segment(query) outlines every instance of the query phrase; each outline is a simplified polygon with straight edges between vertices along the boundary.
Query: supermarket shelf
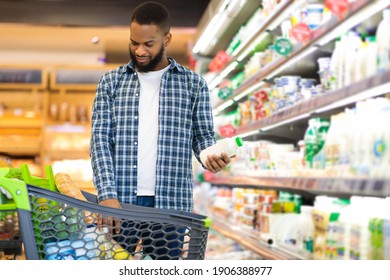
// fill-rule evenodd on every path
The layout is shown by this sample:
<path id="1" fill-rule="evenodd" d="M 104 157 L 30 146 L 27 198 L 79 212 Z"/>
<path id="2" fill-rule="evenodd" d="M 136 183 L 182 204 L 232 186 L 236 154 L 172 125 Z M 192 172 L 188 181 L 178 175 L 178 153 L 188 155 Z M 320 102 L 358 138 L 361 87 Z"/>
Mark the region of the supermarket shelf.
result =
<path id="1" fill-rule="evenodd" d="M 341 107 L 369 97 L 381 95 L 390 92 L 390 71 L 385 71 L 387 72 L 380 73 L 372 77 L 352 84 L 344 88 L 327 93 L 321 96 L 315 97 L 305 101 L 296 104 L 288 108 L 284 109 L 273 115 L 262 120 L 256 121 L 237 129 L 235 135 L 242 135 L 258 130 L 265 130 L 285 124 L 287 122 L 291 123 L 295 120 L 307 117 L 314 114 Z"/>
<path id="2" fill-rule="evenodd" d="M 84 122 L 78 121 L 74 122 L 62 121 L 55 121 L 48 119 L 46 123 L 48 130 L 53 130 L 53 127 L 57 128 L 58 131 L 61 131 L 61 128 L 65 128 L 73 126 L 81 129 L 84 126 L 86 131 L 90 130 L 90 126 L 91 126 L 90 122 L 86 121 Z M 66 132 L 66 129 L 65 130 Z"/>
<path id="3" fill-rule="evenodd" d="M 44 67 L 29 65 L 22 66 L 12 65 L 0 65 L 0 89 L 43 89 L 47 88 L 48 82 L 48 71 Z"/>
<path id="4" fill-rule="evenodd" d="M 212 84 L 215 84 L 215 86 L 227 75 L 230 73 L 229 68 L 232 71 L 237 67 L 233 67 L 236 62 L 241 62 L 249 55 L 250 51 L 248 52 L 251 48 L 250 46 L 255 43 L 258 39 L 269 27 L 295 0 L 285 0 L 277 6 L 275 10 L 266 18 L 263 24 L 259 26 L 257 30 L 255 30 L 250 38 L 246 41 L 240 44 L 230 62 L 227 66 L 213 76 L 213 79 L 208 83 L 211 85 L 210 88 L 213 88 Z"/>
<path id="5" fill-rule="evenodd" d="M 372 196 L 385 197 L 390 196 L 390 179 L 375 179 L 353 178 L 334 178 L 292 177 L 260 177 L 238 176 L 227 176 L 222 175 L 218 176 L 215 176 L 208 181 L 214 185 L 248 186 L 252 187 L 263 188 L 284 189 L 304 191 L 306 192 L 334 194 L 338 196 L 344 194 L 348 196 L 355 195 Z"/>
<path id="6" fill-rule="evenodd" d="M 50 88 L 53 89 L 78 90 L 87 90 L 94 91 L 96 90 L 96 86 L 100 79 L 102 75 L 110 70 L 114 69 L 120 65 L 105 65 L 100 67 L 92 66 L 67 66 L 59 67 L 52 69 L 50 77 Z"/>
<path id="7" fill-rule="evenodd" d="M 346 22 L 356 13 L 370 5 L 378 1 L 364 0 L 358 0 L 351 4 L 350 9 L 348 13 L 342 21 L 334 17 L 326 24 L 315 30 L 312 34 L 312 39 L 307 43 L 299 47 L 288 57 L 282 57 L 266 66 L 260 71 L 246 81 L 238 88 L 234 92 L 230 97 L 222 101 L 215 106 L 215 108 L 226 108 L 226 104 L 232 103 L 232 101 L 236 101 L 259 87 L 261 82 L 265 79 L 270 79 L 274 77 L 290 66 L 294 63 L 302 59 L 316 50 L 318 46 L 317 45 L 326 35 L 330 33 L 342 24 Z"/>
<path id="8" fill-rule="evenodd" d="M 274 247 L 268 245 L 259 240 L 259 238 L 249 232 L 238 229 L 234 229 L 222 222 L 217 218 L 213 219 L 212 228 L 218 231 L 224 235 L 232 239 L 241 245 L 264 257 L 265 259 L 274 260 L 289 260 L 304 259 L 303 257 L 281 249 Z"/>
<path id="9" fill-rule="evenodd" d="M 0 118 L 0 128 L 29 128 L 27 129 L 37 128 L 41 129 L 44 125 L 43 120 L 41 117 L 37 117 L 31 118 L 19 117 L 3 116 L 1 117 Z"/>
<path id="10" fill-rule="evenodd" d="M 47 157 L 51 159 L 51 160 L 56 159 L 88 159 L 89 157 L 89 151 L 81 150 L 45 150 L 44 153 L 45 157 Z"/>
<path id="11" fill-rule="evenodd" d="M 12 146 L 8 146 L 6 147 L 2 146 L 0 149 L 0 153 L 14 156 L 35 156 L 40 154 L 40 147 L 31 146 L 33 147 L 31 147 L 23 145 L 16 145 Z"/>

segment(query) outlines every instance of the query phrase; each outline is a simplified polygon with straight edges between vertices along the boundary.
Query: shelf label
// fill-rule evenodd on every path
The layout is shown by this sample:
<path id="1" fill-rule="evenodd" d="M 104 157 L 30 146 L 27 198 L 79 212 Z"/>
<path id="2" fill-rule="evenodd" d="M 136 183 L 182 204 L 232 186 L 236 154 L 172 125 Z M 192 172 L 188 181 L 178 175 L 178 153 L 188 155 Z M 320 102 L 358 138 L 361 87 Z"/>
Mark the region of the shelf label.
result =
<path id="1" fill-rule="evenodd" d="M 219 128 L 219 132 L 222 137 L 231 137 L 233 136 L 235 132 L 235 128 L 230 124 L 226 124 L 228 125 L 225 125 Z"/>
<path id="2" fill-rule="evenodd" d="M 284 38 L 278 38 L 275 43 L 275 49 L 278 54 L 283 56 L 287 56 L 291 53 L 293 48 L 292 44 L 288 39 Z"/>
<path id="3" fill-rule="evenodd" d="M 221 99 L 225 99 L 231 96 L 233 92 L 233 90 L 231 88 L 227 87 L 223 87 L 219 90 L 218 95 L 218 97 Z"/>
<path id="4" fill-rule="evenodd" d="M 205 181 L 209 182 L 213 180 L 214 178 L 214 174 L 211 172 L 207 170 L 205 170 L 203 174 L 203 177 Z"/>
<path id="5" fill-rule="evenodd" d="M 326 0 L 325 5 L 326 7 L 340 18 L 342 18 L 345 13 L 349 8 L 349 4 L 348 0 Z"/>
<path id="6" fill-rule="evenodd" d="M 303 23 L 299 23 L 292 28 L 292 37 L 297 40 L 297 41 L 302 43 L 305 42 L 309 41 L 311 38 L 312 33 L 311 30 L 307 24 Z"/>

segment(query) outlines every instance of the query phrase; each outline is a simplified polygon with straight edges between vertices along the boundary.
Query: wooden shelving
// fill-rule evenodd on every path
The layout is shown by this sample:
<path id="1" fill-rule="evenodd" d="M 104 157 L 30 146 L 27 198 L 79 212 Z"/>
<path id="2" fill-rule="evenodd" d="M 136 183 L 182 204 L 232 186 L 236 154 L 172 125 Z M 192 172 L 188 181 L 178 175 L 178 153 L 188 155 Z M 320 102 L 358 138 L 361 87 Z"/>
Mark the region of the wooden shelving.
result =
<path id="1" fill-rule="evenodd" d="M 96 87 L 102 75 L 112 69 L 116 69 L 117 65 L 105 65 L 100 67 L 94 66 L 95 67 L 83 66 L 68 66 L 56 67 L 51 70 L 50 81 L 50 88 L 54 90 L 63 90 L 94 91 L 96 90 Z"/>
<path id="2" fill-rule="evenodd" d="M 0 153 L 4 153 L 12 157 L 27 157 L 38 158 L 43 171 L 46 165 L 58 160 L 69 159 L 67 160 L 89 159 L 90 121 L 93 101 L 97 84 L 101 76 L 106 72 L 117 67 L 117 65 L 87 66 L 68 66 L 54 67 L 30 65 L 0 65 L 0 95 L 1 99 L 0 106 Z"/>

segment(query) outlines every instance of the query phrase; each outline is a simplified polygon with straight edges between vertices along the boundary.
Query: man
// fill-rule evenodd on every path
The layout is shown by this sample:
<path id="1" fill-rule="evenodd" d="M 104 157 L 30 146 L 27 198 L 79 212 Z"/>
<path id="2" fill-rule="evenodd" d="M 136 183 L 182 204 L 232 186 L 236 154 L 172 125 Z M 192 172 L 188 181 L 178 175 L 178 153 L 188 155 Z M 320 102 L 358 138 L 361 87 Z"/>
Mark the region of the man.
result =
<path id="1" fill-rule="evenodd" d="M 98 200 L 101 205 L 120 208 L 120 202 L 143 206 L 192 212 L 193 208 L 192 150 L 199 161 L 200 151 L 215 143 L 213 128 L 212 110 L 209 100 L 209 92 L 206 82 L 197 74 L 180 65 L 166 55 L 166 48 L 171 42 L 169 13 L 163 5 L 155 2 L 145 2 L 136 8 L 131 16 L 129 49 L 131 62 L 103 75 L 98 85 L 93 107 L 91 149 L 91 158 L 94 175 L 94 182 L 98 192 Z M 214 173 L 223 169 L 231 161 L 227 154 L 209 156 L 205 167 Z"/>

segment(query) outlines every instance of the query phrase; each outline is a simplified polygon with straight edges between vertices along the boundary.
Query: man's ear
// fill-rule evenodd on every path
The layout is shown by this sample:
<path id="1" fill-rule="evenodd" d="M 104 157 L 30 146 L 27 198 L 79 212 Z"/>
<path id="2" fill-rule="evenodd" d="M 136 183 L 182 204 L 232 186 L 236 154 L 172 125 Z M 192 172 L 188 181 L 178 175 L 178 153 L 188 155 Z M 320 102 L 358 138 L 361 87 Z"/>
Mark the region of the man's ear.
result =
<path id="1" fill-rule="evenodd" d="M 164 39 L 164 45 L 165 47 L 169 46 L 170 43 L 172 38 L 172 34 L 169 32 L 164 36 L 163 41 Z"/>

